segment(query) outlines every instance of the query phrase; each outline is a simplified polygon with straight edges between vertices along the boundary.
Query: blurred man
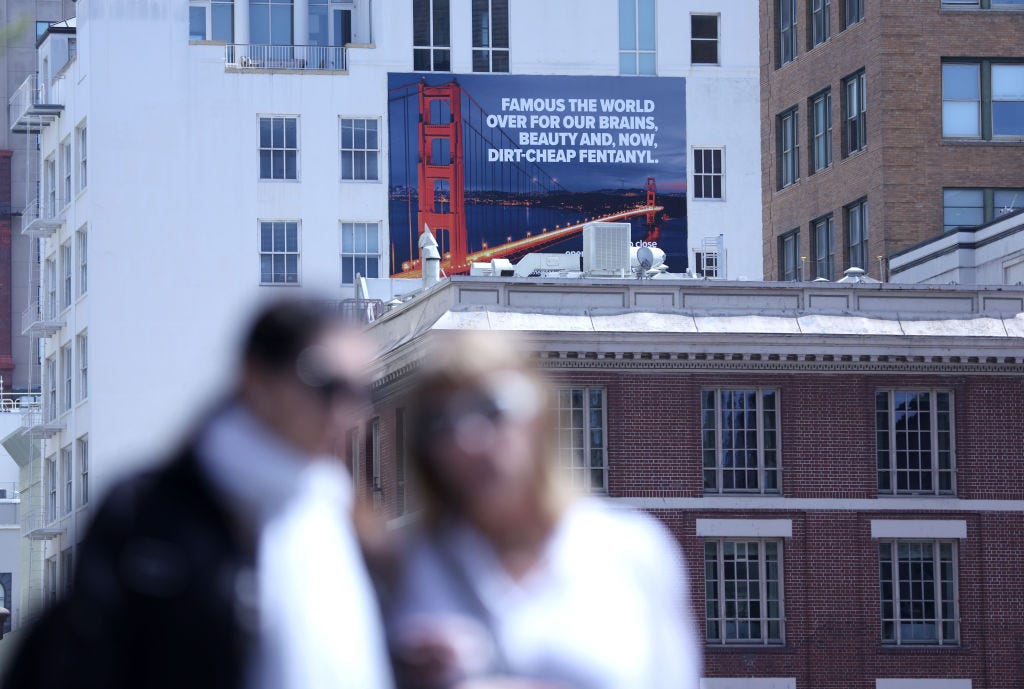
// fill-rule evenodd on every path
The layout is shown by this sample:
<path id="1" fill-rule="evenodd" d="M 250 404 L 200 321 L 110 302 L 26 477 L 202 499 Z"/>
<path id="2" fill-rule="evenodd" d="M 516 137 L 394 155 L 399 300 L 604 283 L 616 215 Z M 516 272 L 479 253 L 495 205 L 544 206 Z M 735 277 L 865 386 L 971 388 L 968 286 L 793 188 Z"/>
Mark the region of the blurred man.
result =
<path id="1" fill-rule="evenodd" d="M 27 638 L 5 679 L 4 688 L 34 687 L 291 689 L 388 688 L 391 684 L 379 614 L 351 524 L 352 483 L 337 457 L 330 456 L 340 432 L 351 425 L 365 398 L 365 372 L 372 352 L 360 335 L 343 327 L 333 312 L 309 302 L 286 301 L 265 308 L 246 335 L 236 392 L 187 440 L 182 451 L 165 466 L 116 486 L 100 507 L 79 550 L 73 591 L 46 613 Z"/>

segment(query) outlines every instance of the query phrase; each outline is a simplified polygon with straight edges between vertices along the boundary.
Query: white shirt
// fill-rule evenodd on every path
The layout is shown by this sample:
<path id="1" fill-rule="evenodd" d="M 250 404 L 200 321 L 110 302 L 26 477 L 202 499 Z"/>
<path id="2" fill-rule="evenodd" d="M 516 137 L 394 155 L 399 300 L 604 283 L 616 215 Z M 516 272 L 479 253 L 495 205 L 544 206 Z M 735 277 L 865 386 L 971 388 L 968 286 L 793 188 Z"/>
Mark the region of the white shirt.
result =
<path id="1" fill-rule="evenodd" d="M 260 642 L 249 669 L 248 689 L 389 689 L 392 685 L 375 596 L 351 525 L 352 487 L 347 473 L 335 458 L 305 456 L 270 431 L 238 404 L 215 416 L 199 439 L 198 454 L 200 466 L 237 518 L 256 530 L 258 537 L 256 576 L 260 614 Z"/>
<path id="2" fill-rule="evenodd" d="M 541 563 L 522 580 L 514 581 L 502 567 L 490 545 L 479 534 L 464 526 L 445 527 L 438 541 L 419 535 L 409 554 L 391 628 L 394 639 L 435 624 L 434 632 L 448 633 L 465 650 L 466 674 L 473 676 L 483 669 L 471 666 L 486 645 L 501 647 L 492 657 L 490 671 L 561 682 L 578 689 L 697 689 L 702 659 L 694 632 L 688 601 L 686 568 L 678 548 L 663 527 L 648 516 L 629 510 L 614 509 L 595 499 L 580 499 L 571 506 L 548 543 Z M 465 574 L 452 576 L 452 562 Z"/>

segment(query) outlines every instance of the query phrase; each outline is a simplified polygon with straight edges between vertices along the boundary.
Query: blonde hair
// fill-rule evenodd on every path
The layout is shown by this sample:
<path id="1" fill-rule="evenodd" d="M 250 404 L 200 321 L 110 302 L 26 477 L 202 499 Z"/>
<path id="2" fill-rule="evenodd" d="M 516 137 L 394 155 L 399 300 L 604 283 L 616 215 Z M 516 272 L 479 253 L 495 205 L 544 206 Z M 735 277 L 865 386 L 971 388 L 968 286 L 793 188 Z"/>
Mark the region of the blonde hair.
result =
<path id="1" fill-rule="evenodd" d="M 477 387 L 492 387 L 495 374 L 512 373 L 533 387 L 537 398 L 536 418 L 540 426 L 540 432 L 536 434 L 535 450 L 538 499 L 543 518 L 553 526 L 574 496 L 559 468 L 555 418 L 549 413 L 552 390 L 525 354 L 526 347 L 520 338 L 514 334 L 473 331 L 454 331 L 439 335 L 423 358 L 421 368 L 414 377 L 414 386 L 410 396 L 411 440 L 409 444 L 409 457 L 420 500 L 428 526 L 436 526 L 441 517 L 448 515 L 458 516 L 454 496 L 448 494 L 437 476 L 429 456 L 427 421 L 437 400 L 456 391 Z"/>

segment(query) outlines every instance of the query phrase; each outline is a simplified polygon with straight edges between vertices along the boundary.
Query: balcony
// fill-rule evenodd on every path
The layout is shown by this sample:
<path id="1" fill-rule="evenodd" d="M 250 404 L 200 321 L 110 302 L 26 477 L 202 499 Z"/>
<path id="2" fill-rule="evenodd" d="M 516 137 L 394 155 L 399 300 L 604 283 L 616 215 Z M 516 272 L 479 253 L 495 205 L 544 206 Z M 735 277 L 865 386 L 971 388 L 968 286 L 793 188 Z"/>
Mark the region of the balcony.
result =
<path id="1" fill-rule="evenodd" d="M 64 214 L 65 204 L 62 199 L 50 198 L 45 203 L 39 199 L 35 199 L 22 210 L 22 226 L 21 233 L 26 236 L 43 238 L 48 237 L 60 229 L 64 222 Z"/>
<path id="2" fill-rule="evenodd" d="M 22 328 L 22 335 L 32 335 L 40 337 L 50 337 L 65 326 L 65 321 L 55 303 L 44 302 L 32 302 L 23 313 Z"/>
<path id="3" fill-rule="evenodd" d="M 36 74 L 30 74 L 9 99 L 9 118 L 10 128 L 13 133 L 38 133 L 49 124 L 56 120 L 64 110 L 64 106 L 55 102 L 57 86 L 62 79 L 56 80 L 52 86 L 40 85 Z"/>
<path id="4" fill-rule="evenodd" d="M 42 405 L 34 405 L 23 411 L 21 425 L 23 435 L 33 439 L 49 439 L 64 429 L 65 425 L 62 419 L 58 417 L 48 418 Z"/>
<path id="5" fill-rule="evenodd" d="M 32 540 L 50 540 L 58 537 L 64 535 L 65 529 L 49 520 L 46 510 L 42 509 L 37 509 L 24 513 L 21 523 L 23 535 Z"/>
<path id="6" fill-rule="evenodd" d="M 292 72 L 330 71 L 332 72 L 347 70 L 347 48 L 339 46 L 286 45 L 229 44 L 225 46 L 225 66 L 242 71 L 283 71 Z"/>

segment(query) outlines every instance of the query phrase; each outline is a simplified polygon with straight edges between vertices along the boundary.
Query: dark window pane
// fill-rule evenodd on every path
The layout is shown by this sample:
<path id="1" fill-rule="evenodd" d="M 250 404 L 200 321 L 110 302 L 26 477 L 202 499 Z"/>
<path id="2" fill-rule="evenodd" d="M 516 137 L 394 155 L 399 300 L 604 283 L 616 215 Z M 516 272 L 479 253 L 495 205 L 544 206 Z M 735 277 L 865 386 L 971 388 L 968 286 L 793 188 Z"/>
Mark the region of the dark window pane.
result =
<path id="1" fill-rule="evenodd" d="M 718 38 L 718 17 L 707 15 L 693 15 L 691 18 L 691 36 L 694 38 Z"/>
<path id="2" fill-rule="evenodd" d="M 691 62 L 697 64 L 717 64 L 718 60 L 717 51 L 717 41 L 695 40 L 691 42 Z"/>

